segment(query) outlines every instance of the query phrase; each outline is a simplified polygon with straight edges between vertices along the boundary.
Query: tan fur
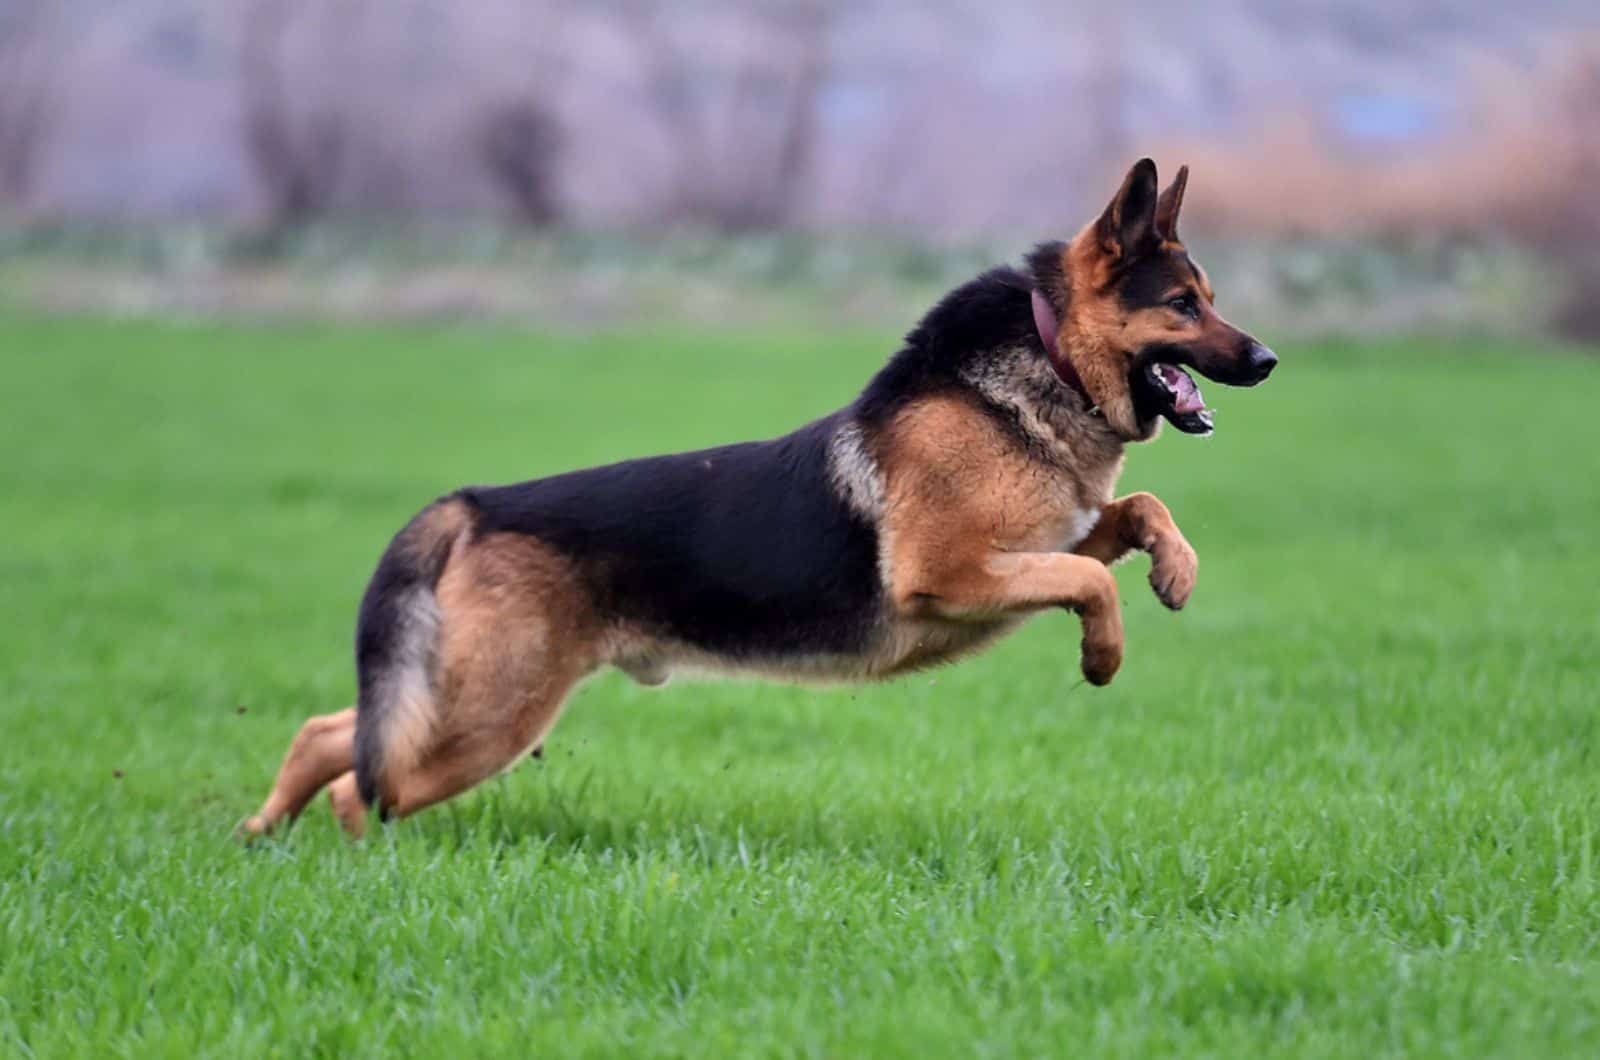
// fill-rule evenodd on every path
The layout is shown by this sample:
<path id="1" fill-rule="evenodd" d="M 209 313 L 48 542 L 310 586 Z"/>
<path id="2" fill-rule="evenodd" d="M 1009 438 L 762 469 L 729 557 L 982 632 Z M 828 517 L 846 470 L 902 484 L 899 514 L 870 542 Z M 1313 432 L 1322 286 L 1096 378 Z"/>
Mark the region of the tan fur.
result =
<path id="1" fill-rule="evenodd" d="M 1197 263 L 1191 263 L 1198 283 L 1199 289 L 1207 306 L 1215 307 L 1216 297 L 1208 276 L 1204 269 Z"/>
<path id="2" fill-rule="evenodd" d="M 540 742 L 553 723 L 569 690 L 603 660 L 606 635 L 567 560 L 537 541 L 518 534 L 496 534 L 456 547 L 437 585 L 438 647 L 430 678 L 393 720 L 378 786 L 380 801 L 389 813 L 402 817 L 455 794 L 510 766 Z M 247 836 L 263 835 L 285 820 L 294 818 L 324 785 L 328 785 L 335 814 L 347 832 L 357 837 L 365 830 L 366 810 L 357 792 L 353 770 L 354 707 L 336 714 L 310 719 L 293 742 L 272 792 L 260 811 L 240 827 Z M 450 512 L 443 512 L 431 528 L 457 532 Z"/>
<path id="3" fill-rule="evenodd" d="M 1179 169 L 1172 184 L 1159 196 L 1155 217 L 1155 226 L 1158 234 L 1163 241 L 1164 247 L 1181 249 L 1177 233 L 1177 222 L 1185 194 L 1189 170 L 1187 165 L 1182 165 Z"/>
<path id="4" fill-rule="evenodd" d="M 356 716 L 355 708 L 351 707 L 333 714 L 312 717 L 305 722 L 291 743 L 269 796 L 257 813 L 241 824 L 240 831 L 247 836 L 259 836 L 270 832 L 281 822 L 295 818 L 325 784 L 353 768 L 353 744 Z"/>
<path id="5" fill-rule="evenodd" d="M 471 516 L 465 504 L 457 498 L 450 498 L 431 505 L 418 514 L 408 526 L 402 538 L 402 546 L 409 548 L 417 558 L 436 549 L 451 548 L 471 527 Z"/>
<path id="6" fill-rule="evenodd" d="M 436 592 L 441 617 L 435 714 L 423 748 L 412 763 L 395 766 L 386 758 L 378 784 L 380 801 L 395 816 L 405 816 L 459 792 L 503 770 L 536 746 L 554 722 L 568 691 L 599 663 L 601 632 L 585 593 L 566 559 L 530 537 L 508 533 L 490 535 L 458 550 L 441 576 Z"/>
<path id="7" fill-rule="evenodd" d="M 1069 359 L 1107 423 L 1122 438 L 1134 441 L 1153 436 L 1159 425 L 1147 429 L 1139 424 L 1127 378 L 1137 341 L 1126 333 L 1124 314 L 1111 289 L 1113 259 L 1105 251 L 1096 225 L 1089 225 L 1070 242 L 1063 254 L 1063 269 L 1072 287 L 1066 297 L 1066 316 L 1057 337 L 1058 355 Z"/>
<path id="8" fill-rule="evenodd" d="M 1152 555 L 1150 582 L 1159 599 L 1172 610 L 1179 610 L 1187 603 L 1196 582 L 1198 562 L 1196 553 L 1179 530 L 1165 505 L 1152 494 L 1141 492 L 1128 495 L 1106 506 L 1097 525 L 1073 551 L 1111 566 L 1135 549 Z"/>
<path id="9" fill-rule="evenodd" d="M 1029 614 L 1055 605 L 1079 610 L 1084 620 L 1083 669 L 1096 684 L 1108 681 L 1121 662 L 1122 636 L 1115 584 L 1103 564 L 1059 551 L 1081 524 L 1078 513 L 1105 505 L 1121 461 L 1120 446 L 1103 443 L 1092 418 L 1081 412 L 1073 419 L 1056 419 L 1045 448 L 1038 453 L 1006 433 L 975 401 L 951 396 L 915 402 L 897 416 L 879 443 L 879 458 L 886 478 L 887 502 L 880 533 L 888 595 L 903 635 L 888 640 L 906 654 L 882 667 L 888 672 L 941 660 L 941 651 L 954 652 L 994 638 Z M 1098 449 L 1103 455 L 1099 461 L 1082 461 L 1082 454 Z M 971 631 L 964 638 L 954 631 L 964 627 Z"/>
<path id="10" fill-rule="evenodd" d="M 353 769 L 342 774 L 331 782 L 328 788 L 331 808 L 336 820 L 351 838 L 361 838 L 365 833 L 368 814 L 366 805 L 361 801 L 356 775 Z"/>
<path id="11" fill-rule="evenodd" d="M 659 686 L 678 673 L 717 677 L 752 677 L 806 685 L 822 686 L 879 679 L 900 671 L 893 667 L 901 655 L 885 644 L 899 634 L 881 623 L 869 649 L 862 653 L 846 655 L 833 654 L 785 655 L 780 657 L 742 656 L 736 659 L 703 650 L 691 644 L 639 630 L 624 629 L 613 640 L 618 655 L 607 660 L 644 686 Z"/>
<path id="12" fill-rule="evenodd" d="M 1067 315 L 1057 337 L 1057 356 L 1068 358 L 1109 426 L 1125 441 L 1147 441 L 1160 432 L 1160 419 L 1139 423 L 1129 382 L 1135 352 L 1153 343 L 1168 342 L 1194 348 L 1212 344 L 1224 349 L 1237 341 L 1238 332 L 1214 310 L 1214 292 L 1204 272 L 1196 264 L 1194 293 L 1199 297 L 1200 319 L 1192 320 L 1161 306 L 1128 312 L 1117 302 L 1112 281 L 1114 257 L 1105 252 L 1097 223 L 1085 227 L 1063 251 L 1062 269 L 1072 285 L 1066 295 Z M 1181 251 L 1183 245 L 1172 240 L 1167 247 Z"/>
<path id="13" fill-rule="evenodd" d="M 384 769 L 404 771 L 419 761 L 432 743 L 438 718 L 435 691 L 438 664 L 432 653 L 442 618 L 436 594 L 429 589 L 415 588 L 404 609 L 413 628 L 398 642 L 404 654 L 397 664 L 387 669 L 380 679 L 393 683 L 380 697 L 387 703 L 384 749 Z M 397 539 L 397 547 L 411 553 L 412 560 L 425 565 L 431 557 L 442 558 L 466 542 L 472 519 L 464 504 L 456 498 L 431 505 L 416 516 Z"/>

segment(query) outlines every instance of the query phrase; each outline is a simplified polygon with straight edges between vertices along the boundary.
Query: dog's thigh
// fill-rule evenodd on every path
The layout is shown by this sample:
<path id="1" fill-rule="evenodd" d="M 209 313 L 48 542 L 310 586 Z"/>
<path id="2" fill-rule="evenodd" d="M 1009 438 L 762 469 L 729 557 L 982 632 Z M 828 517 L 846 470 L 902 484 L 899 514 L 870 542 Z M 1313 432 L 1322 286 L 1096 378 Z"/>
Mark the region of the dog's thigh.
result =
<path id="1" fill-rule="evenodd" d="M 387 814 L 401 818 L 454 796 L 499 773 L 538 746 L 554 723 L 567 696 L 584 671 L 553 660 L 540 660 L 546 665 L 491 665 L 465 679 L 460 687 L 460 709 L 449 711 L 436 739 L 416 764 L 384 780 L 384 808 Z"/>
<path id="2" fill-rule="evenodd" d="M 601 626 L 586 592 L 565 561 L 531 538 L 509 536 L 480 544 L 460 564 L 452 563 L 436 590 L 441 614 L 437 661 L 437 717 L 427 743 L 414 762 L 379 779 L 379 798 L 386 815 L 405 816 L 459 793 L 505 769 L 540 744 L 554 723 L 571 688 L 602 661 Z"/>

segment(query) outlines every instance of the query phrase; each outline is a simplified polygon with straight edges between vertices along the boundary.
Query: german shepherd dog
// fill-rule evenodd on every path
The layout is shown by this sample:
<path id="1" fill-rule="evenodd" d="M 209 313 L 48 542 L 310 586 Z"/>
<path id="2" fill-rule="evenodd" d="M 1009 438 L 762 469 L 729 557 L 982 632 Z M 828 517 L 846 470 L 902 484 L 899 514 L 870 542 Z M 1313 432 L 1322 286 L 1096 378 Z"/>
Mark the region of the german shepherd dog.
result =
<path id="1" fill-rule="evenodd" d="M 428 505 L 393 538 L 363 596 L 356 630 L 357 706 L 307 721 L 294 739 L 265 805 L 241 827 L 254 836 L 296 816 L 325 784 L 344 829 L 360 836 L 374 805 L 383 817 L 403 817 L 469 789 L 540 747 L 574 685 L 608 664 L 651 686 L 686 668 L 825 682 L 887 678 L 972 654 L 1045 609 L 1068 608 L 1082 619 L 1081 670 L 1091 684 L 1108 684 L 1122 663 L 1123 631 L 1111 565 L 1134 549 L 1150 554 L 1152 589 L 1167 608 L 1182 609 L 1196 584 L 1197 557 L 1160 500 L 1145 492 L 1112 499 L 1128 443 L 1153 439 L 1163 418 L 1185 434 L 1209 434 L 1213 422 L 1186 367 L 1220 383 L 1247 387 L 1265 379 L 1278 361 L 1270 350 L 1216 314 L 1212 287 L 1176 235 L 1188 170 L 1161 192 L 1153 161 L 1136 162 L 1102 215 L 1069 241 L 1040 244 L 1021 268 L 996 268 L 959 287 L 930 311 L 851 405 L 776 439 L 621 463 L 508 486 L 463 488 Z"/>

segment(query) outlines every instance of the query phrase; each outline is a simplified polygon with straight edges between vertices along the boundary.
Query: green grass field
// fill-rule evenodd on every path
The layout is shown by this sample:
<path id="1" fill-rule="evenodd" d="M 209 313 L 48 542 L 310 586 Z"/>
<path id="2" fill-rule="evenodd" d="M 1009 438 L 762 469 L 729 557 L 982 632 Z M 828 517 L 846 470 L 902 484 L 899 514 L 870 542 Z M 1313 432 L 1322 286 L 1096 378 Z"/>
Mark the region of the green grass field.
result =
<path id="1" fill-rule="evenodd" d="M 1072 616 L 1044 616 L 982 658 L 882 686 L 820 691 L 761 684 L 680 682 L 649 692 L 609 674 L 581 688 L 539 762 L 354 846 L 339 836 L 321 799 L 288 837 L 245 849 L 229 833 L 258 803 L 299 720 L 352 701 L 351 629 L 357 596 L 387 538 L 420 504 L 459 483 L 518 479 L 615 458 L 777 433 L 846 401 L 894 344 L 888 336 L 773 334 L 534 338 L 476 332 L 237 328 L 0 319 L 0 732 L 0 1056 L 803 1055 L 1577 1056 L 1600 1052 L 1600 674 L 1598 363 L 1552 351 L 1408 344 L 1287 348 L 1279 375 L 1254 392 L 1207 386 L 1221 429 L 1211 441 L 1169 435 L 1133 453 L 1123 487 L 1158 491 L 1201 554 L 1201 584 L 1186 613 L 1167 614 L 1148 591 L 1142 557 L 1119 569 L 1129 632 L 1125 668 L 1108 690 L 1081 683 Z"/>

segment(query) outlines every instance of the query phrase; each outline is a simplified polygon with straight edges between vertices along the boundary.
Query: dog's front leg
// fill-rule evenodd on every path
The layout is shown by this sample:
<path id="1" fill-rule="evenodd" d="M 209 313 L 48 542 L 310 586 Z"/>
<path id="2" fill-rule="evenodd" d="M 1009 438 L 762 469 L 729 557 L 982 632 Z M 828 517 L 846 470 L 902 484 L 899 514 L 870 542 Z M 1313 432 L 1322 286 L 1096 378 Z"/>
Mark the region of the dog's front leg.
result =
<path id="1" fill-rule="evenodd" d="M 1076 554 L 1093 558 L 1109 566 L 1134 550 L 1148 552 L 1152 558 L 1150 582 L 1158 598 L 1169 608 L 1179 611 L 1189 599 L 1197 578 L 1198 556 L 1179 530 L 1166 506 L 1152 494 L 1139 491 L 1105 505 L 1093 530 L 1074 550 Z"/>
<path id="2" fill-rule="evenodd" d="M 899 613 L 908 618 L 935 617 L 971 621 L 989 620 L 1050 607 L 1065 607 L 1079 614 L 1082 622 L 1081 669 L 1087 680 L 1096 685 L 1108 684 L 1120 666 L 1123 652 L 1123 630 L 1115 580 L 1104 565 L 1086 557 L 1062 553 L 1017 553 L 993 551 L 968 557 L 930 556 L 928 562 L 902 564 L 892 597 Z"/>

